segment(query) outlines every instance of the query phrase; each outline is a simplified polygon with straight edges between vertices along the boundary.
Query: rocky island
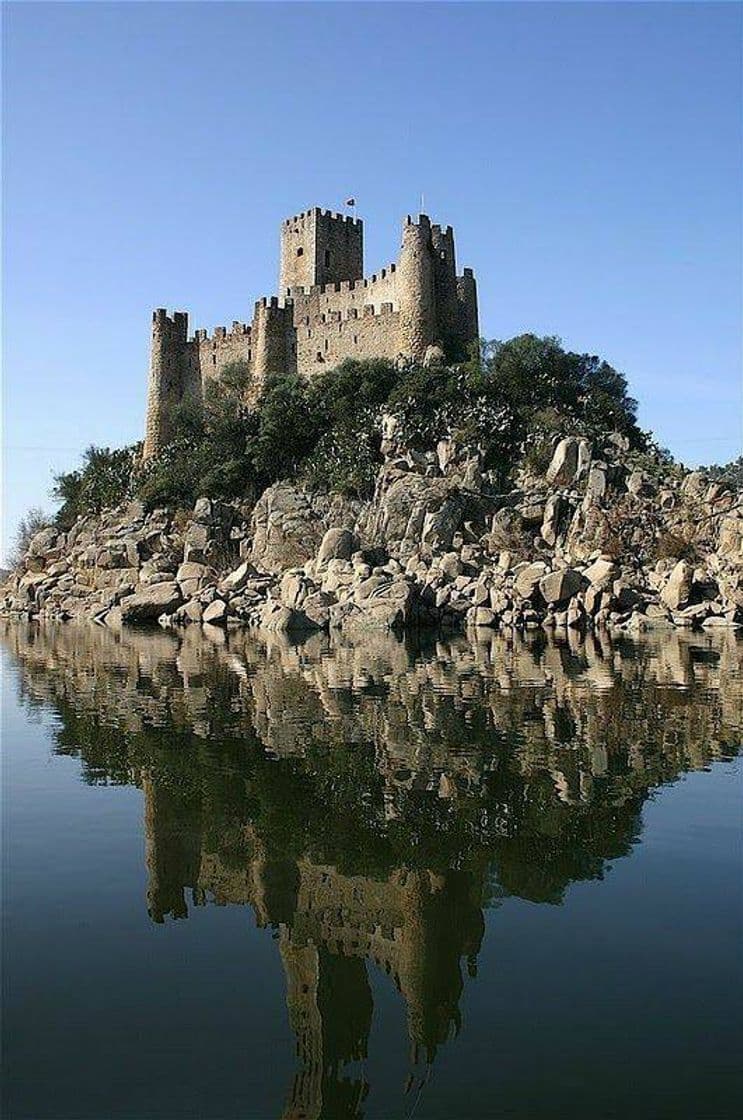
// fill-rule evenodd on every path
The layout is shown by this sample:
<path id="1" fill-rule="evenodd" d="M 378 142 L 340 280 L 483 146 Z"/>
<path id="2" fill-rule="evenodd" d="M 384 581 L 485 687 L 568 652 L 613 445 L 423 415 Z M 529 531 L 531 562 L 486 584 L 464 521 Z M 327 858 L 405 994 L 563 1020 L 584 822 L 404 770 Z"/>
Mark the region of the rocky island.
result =
<path id="1" fill-rule="evenodd" d="M 471 269 L 457 277 L 453 233 L 422 216 L 405 222 L 399 262 L 364 280 L 361 222 L 314 208 L 282 223 L 280 296 L 258 302 L 252 325 L 187 337 L 187 315 L 154 312 L 145 440 L 121 451 L 90 448 L 82 469 L 57 477 L 58 515 L 26 537 L 0 595 L 1 613 L 39 619 L 84 619 L 110 627 L 146 623 L 164 626 L 255 627 L 276 632 L 399 630 L 412 627 L 642 631 L 653 626 L 737 628 L 743 624 L 743 511 L 739 469 L 685 470 L 639 428 L 624 376 L 596 356 L 566 352 L 557 339 L 524 335 L 503 343 L 478 343 L 476 287 Z"/>

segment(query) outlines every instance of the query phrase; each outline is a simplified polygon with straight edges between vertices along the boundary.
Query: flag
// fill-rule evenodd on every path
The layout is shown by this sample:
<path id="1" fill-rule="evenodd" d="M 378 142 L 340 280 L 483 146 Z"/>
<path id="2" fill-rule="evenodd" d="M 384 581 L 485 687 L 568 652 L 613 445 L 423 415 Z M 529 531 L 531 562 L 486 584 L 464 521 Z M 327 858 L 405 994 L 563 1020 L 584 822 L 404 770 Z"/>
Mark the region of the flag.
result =
<path id="1" fill-rule="evenodd" d="M 355 207 L 356 203 L 355 197 L 351 197 L 347 199 L 346 198 L 345 205 L 348 207 Z"/>

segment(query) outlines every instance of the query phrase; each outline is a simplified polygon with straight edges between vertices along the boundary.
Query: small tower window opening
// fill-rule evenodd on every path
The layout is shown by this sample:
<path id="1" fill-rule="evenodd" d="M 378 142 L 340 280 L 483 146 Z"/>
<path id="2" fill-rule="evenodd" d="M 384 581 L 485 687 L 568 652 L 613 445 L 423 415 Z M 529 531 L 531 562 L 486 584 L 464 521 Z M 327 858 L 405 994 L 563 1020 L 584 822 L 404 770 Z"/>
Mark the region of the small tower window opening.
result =
<path id="1" fill-rule="evenodd" d="M 296 256 L 299 257 L 303 256 L 304 251 L 303 247 L 300 246 L 297 250 L 296 252 Z"/>
<path id="2" fill-rule="evenodd" d="M 318 351 L 316 354 L 316 361 L 321 362 L 325 361 L 324 360 L 322 352 Z"/>
<path id="3" fill-rule="evenodd" d="M 326 268 L 330 268 L 331 258 L 331 254 L 330 250 L 326 249 L 324 253 L 324 263 Z"/>
<path id="4" fill-rule="evenodd" d="M 324 343 L 324 347 L 327 352 L 328 349 L 328 339 L 326 338 Z"/>
<path id="5" fill-rule="evenodd" d="M 353 342 L 356 346 L 358 343 L 358 335 L 354 334 L 353 338 Z"/>

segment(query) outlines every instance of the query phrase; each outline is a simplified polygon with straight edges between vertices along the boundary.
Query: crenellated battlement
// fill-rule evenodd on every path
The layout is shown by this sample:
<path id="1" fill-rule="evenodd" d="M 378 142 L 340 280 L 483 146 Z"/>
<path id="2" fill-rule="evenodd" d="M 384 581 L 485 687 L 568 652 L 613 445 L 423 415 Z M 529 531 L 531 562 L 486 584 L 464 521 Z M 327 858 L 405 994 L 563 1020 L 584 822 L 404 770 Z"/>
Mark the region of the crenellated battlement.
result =
<path id="1" fill-rule="evenodd" d="M 345 214 L 318 207 L 314 207 L 284 220 L 282 224 L 283 228 L 288 228 L 296 224 L 302 223 L 311 218 L 318 218 L 330 219 L 335 222 L 345 223 L 351 226 L 359 227 L 363 225 L 363 220 L 353 215 Z"/>
<path id="2" fill-rule="evenodd" d="M 166 309 L 160 308 L 153 311 L 152 317 L 153 332 L 169 333 L 175 335 L 181 335 L 185 338 L 188 328 L 188 313 L 184 312 L 174 312 L 171 316 Z"/>
<path id="3" fill-rule="evenodd" d="M 311 326 L 320 327 L 330 324 L 346 322 L 363 318 L 386 316 L 395 313 L 394 305 L 390 300 L 380 303 L 378 311 L 374 304 L 365 304 L 360 307 L 349 306 L 340 310 L 332 310 L 325 312 L 318 312 L 311 316 L 306 316 L 301 320 L 304 326 Z"/>
<path id="4" fill-rule="evenodd" d="M 363 266 L 363 221 L 358 217 L 314 206 L 281 221 L 281 258 L 279 292 L 255 301 L 251 323 L 233 319 L 232 325 L 197 330 L 188 338 L 188 314 L 159 308 L 153 312 L 145 458 L 158 452 L 168 441 L 171 411 L 187 395 L 197 395 L 231 363 L 246 362 L 251 372 L 250 400 L 259 396 L 265 377 L 276 372 L 315 376 L 349 358 L 386 358 L 394 362 L 401 356 L 423 362 L 430 347 L 437 346 L 454 359 L 465 354 L 468 344 L 478 337 L 476 285 L 471 268 L 457 276 L 453 227 L 433 224 L 427 214 L 407 215 L 403 224 L 401 257 L 365 277 Z"/>
<path id="5" fill-rule="evenodd" d="M 197 329 L 188 341 L 191 343 L 202 343 L 221 340 L 226 338 L 235 337 L 246 337 L 250 336 L 251 330 L 251 325 L 246 323 L 235 320 L 229 330 L 223 326 L 214 327 L 211 336 L 205 328 Z"/>

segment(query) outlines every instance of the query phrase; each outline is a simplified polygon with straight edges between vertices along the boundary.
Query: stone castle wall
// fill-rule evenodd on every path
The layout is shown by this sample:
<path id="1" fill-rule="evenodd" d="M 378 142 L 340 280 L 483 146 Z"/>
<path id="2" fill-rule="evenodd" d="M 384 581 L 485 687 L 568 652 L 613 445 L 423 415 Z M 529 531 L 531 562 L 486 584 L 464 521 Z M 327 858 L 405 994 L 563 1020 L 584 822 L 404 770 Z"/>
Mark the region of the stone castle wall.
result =
<path id="1" fill-rule="evenodd" d="M 236 361 L 247 362 L 252 376 L 251 398 L 257 399 L 266 376 L 273 373 L 297 373 L 308 378 L 331 369 L 347 358 L 424 359 L 428 346 L 439 345 L 448 357 L 461 357 L 479 334 L 475 277 L 469 268 L 457 277 L 453 229 L 431 224 L 427 215 L 405 221 L 400 259 L 367 278 L 363 277 L 363 226 L 361 221 L 315 208 L 283 222 L 281 234 L 280 296 L 257 301 L 251 324 L 234 321 L 231 328 L 217 327 L 211 336 L 203 329 L 188 337 L 188 314 L 176 312 L 171 319 L 162 308 L 153 314 L 151 356 L 144 458 L 157 454 L 170 438 L 170 417 L 175 406 L 189 394 L 202 395 L 211 379 L 220 377 L 226 365 Z"/>

